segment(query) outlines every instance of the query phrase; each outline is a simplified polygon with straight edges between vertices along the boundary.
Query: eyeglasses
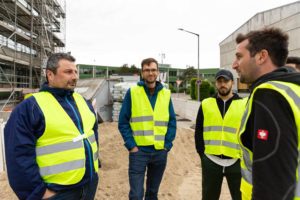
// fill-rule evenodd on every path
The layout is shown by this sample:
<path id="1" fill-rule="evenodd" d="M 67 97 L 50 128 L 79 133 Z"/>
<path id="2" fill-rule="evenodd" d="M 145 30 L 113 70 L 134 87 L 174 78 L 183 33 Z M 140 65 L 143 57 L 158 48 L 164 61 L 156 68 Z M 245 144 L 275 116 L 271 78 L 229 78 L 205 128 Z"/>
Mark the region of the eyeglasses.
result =
<path id="1" fill-rule="evenodd" d="M 155 73 L 159 70 L 156 69 L 143 69 L 143 72 L 150 73 L 150 72 Z"/>

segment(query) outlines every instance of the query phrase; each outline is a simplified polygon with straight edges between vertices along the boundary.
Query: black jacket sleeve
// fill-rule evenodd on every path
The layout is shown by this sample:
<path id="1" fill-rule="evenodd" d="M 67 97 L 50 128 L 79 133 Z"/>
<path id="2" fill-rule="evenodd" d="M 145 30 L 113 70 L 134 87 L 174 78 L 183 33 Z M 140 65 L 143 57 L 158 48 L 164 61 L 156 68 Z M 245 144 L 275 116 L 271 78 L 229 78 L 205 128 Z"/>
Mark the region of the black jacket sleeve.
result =
<path id="1" fill-rule="evenodd" d="M 257 200 L 262 199 L 266 200 L 270 199 L 274 200 L 293 199 L 295 190 L 298 152 L 297 147 L 298 141 L 297 130 L 294 116 L 290 106 L 284 97 L 276 91 L 267 89 L 261 89 L 254 94 L 253 105 L 250 123 L 249 125 L 253 127 L 251 131 L 253 146 L 253 199 Z M 262 130 L 267 133 L 266 137 L 259 137 Z"/>
<path id="2" fill-rule="evenodd" d="M 205 147 L 204 147 L 203 130 L 203 117 L 204 119 L 203 113 L 202 106 L 200 106 L 198 112 L 196 120 L 195 133 L 195 143 L 196 149 L 198 153 L 200 156 L 204 154 Z"/>

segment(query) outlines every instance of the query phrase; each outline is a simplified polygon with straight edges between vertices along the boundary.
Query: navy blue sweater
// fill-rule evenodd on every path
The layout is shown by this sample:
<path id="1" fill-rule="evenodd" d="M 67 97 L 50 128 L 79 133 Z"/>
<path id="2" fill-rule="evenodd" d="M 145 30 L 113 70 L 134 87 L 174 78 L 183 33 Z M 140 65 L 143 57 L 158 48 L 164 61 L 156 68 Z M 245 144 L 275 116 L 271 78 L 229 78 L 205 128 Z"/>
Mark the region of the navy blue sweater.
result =
<path id="1" fill-rule="evenodd" d="M 67 186 L 52 184 L 46 184 L 42 179 L 39 173 L 39 169 L 36 160 L 36 155 L 35 148 L 38 138 L 41 137 L 45 129 L 45 119 L 43 114 L 34 97 L 30 97 L 19 104 L 13 111 L 4 129 L 5 147 L 6 160 L 9 183 L 19 199 L 35 200 L 41 199 L 45 192 L 46 188 L 57 191 L 79 187 L 95 178 L 99 178 L 93 167 L 92 155 L 91 148 L 87 141 L 84 142 L 85 146 L 86 160 L 86 171 L 84 176 L 80 182 L 76 184 Z M 54 96 L 70 117 L 78 129 L 80 130 L 82 126 L 82 121 L 75 102 L 72 96 L 73 91 L 47 87 L 49 86 L 45 83 L 40 91 L 47 91 L 53 94 Z M 96 121 L 93 129 L 95 134 L 96 140 L 98 143 L 98 125 Z M 90 110 L 94 113 L 92 106 L 88 103 Z"/>
<path id="2" fill-rule="evenodd" d="M 118 127 L 121 134 L 125 143 L 126 148 L 129 150 L 136 146 L 138 146 L 137 145 L 133 137 L 133 134 L 130 126 L 131 112 L 131 101 L 130 88 L 126 93 L 119 116 L 119 122 Z M 172 142 L 175 138 L 176 134 L 176 117 L 172 103 L 171 99 L 170 101 L 169 108 L 169 116 L 170 114 L 167 132 L 165 138 L 165 149 L 169 150 L 173 147 Z M 154 109 L 158 93 L 162 88 L 163 90 L 163 86 L 160 82 L 156 82 L 156 85 L 155 90 L 153 95 L 150 95 L 150 91 L 149 90 L 143 81 L 139 81 L 138 85 L 143 86 L 150 102 L 153 109 Z M 155 146 L 139 146 L 139 149 L 146 152 L 152 152 L 156 151 L 154 147 Z"/>

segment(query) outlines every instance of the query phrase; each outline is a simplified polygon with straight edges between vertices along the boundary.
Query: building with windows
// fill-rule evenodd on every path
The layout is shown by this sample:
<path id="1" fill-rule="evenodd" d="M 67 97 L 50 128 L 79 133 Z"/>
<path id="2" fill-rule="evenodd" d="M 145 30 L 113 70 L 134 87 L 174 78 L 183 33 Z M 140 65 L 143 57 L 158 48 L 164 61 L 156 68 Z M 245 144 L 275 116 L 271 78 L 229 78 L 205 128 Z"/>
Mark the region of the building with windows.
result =
<path id="1" fill-rule="evenodd" d="M 0 2 L 0 99 L 6 99 L 1 105 L 6 105 L 12 103 L 17 100 L 20 93 L 25 90 L 29 91 L 36 88 L 39 88 L 45 76 L 43 71 L 48 57 L 51 53 L 64 51 L 65 45 L 65 13 L 66 7 L 65 0 L 4 0 Z M 4 106 L 0 109 L 3 110 Z"/>
<path id="2" fill-rule="evenodd" d="M 78 64 L 79 77 L 80 79 L 93 78 L 109 78 L 114 75 L 118 75 L 118 71 L 121 67 L 108 66 L 98 65 L 94 65 Z M 170 66 L 172 65 L 166 64 L 159 64 L 159 67 L 160 73 L 166 73 L 166 80 L 165 82 L 174 85 L 172 86 L 176 86 L 176 80 L 184 73 L 182 72 L 186 69 L 178 68 L 174 68 Z M 219 69 L 220 68 L 208 68 L 206 69 L 200 69 L 201 80 L 202 79 L 208 79 L 209 81 L 214 82 L 214 78 L 216 73 Z"/>
<path id="3" fill-rule="evenodd" d="M 289 35 L 289 56 L 300 56 L 300 0 L 295 2 L 275 8 L 261 12 L 256 14 L 226 38 L 219 44 L 220 48 L 220 58 L 221 68 L 225 68 L 232 71 L 236 80 L 237 84 L 235 86 L 238 91 L 247 91 L 248 85 L 240 83 L 236 73 L 231 67 L 232 63 L 235 58 L 235 47 L 236 45 L 235 40 L 236 36 L 240 33 L 246 33 L 252 30 L 260 29 L 264 27 L 276 27 L 280 28 L 284 31 Z"/>

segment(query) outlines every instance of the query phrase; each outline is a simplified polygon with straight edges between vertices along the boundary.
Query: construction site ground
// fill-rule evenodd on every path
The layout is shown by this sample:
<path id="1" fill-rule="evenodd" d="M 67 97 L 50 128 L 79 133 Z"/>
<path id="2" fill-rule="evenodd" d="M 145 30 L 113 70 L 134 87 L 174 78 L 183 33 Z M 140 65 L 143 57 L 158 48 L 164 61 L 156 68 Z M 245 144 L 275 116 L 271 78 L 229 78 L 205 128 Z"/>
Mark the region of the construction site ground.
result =
<path id="1" fill-rule="evenodd" d="M 195 149 L 194 140 L 194 130 L 190 128 L 192 122 L 179 118 L 177 125 L 178 126 L 177 133 L 173 148 L 169 153 L 167 166 L 161 185 L 159 193 L 159 200 L 194 200 L 201 199 L 201 170 L 200 159 Z M 128 152 L 124 146 L 122 138 L 118 130 L 116 122 L 106 123 L 99 124 L 100 155 L 102 167 L 99 171 L 100 180 L 95 199 L 98 200 L 124 200 L 128 199 L 129 184 L 128 181 Z M 0 187 L 1 185 L 0 196 L 0 200 L 16 200 L 17 198 L 9 185 L 5 172 L 0 173 Z M 222 191 L 220 199 L 223 200 L 227 200 L 231 199 L 227 184 L 225 178 L 224 178 Z"/>

